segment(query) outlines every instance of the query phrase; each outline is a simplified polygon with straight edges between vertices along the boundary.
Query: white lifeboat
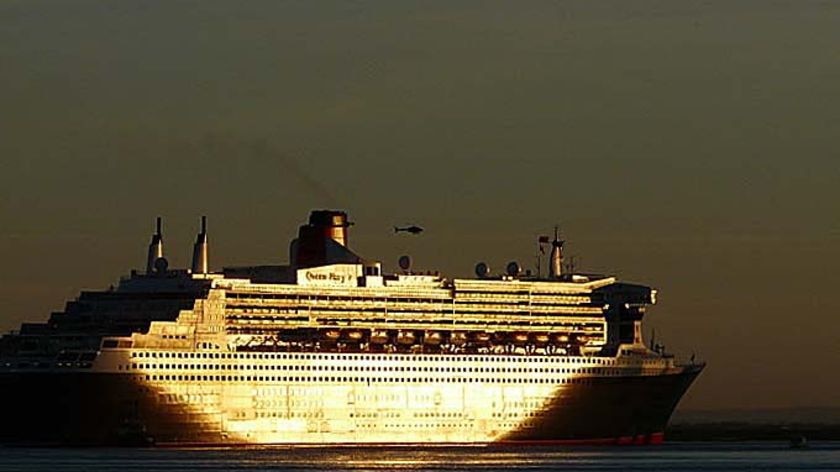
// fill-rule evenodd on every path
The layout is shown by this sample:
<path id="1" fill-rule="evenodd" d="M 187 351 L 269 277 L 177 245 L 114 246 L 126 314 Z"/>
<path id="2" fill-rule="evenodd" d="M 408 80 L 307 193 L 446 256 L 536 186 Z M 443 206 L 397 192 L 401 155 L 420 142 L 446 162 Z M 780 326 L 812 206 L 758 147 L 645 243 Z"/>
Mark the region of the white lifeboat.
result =
<path id="1" fill-rule="evenodd" d="M 415 334 L 411 331 L 399 331 L 396 338 L 396 343 L 403 345 L 411 345 L 415 343 Z"/>
<path id="2" fill-rule="evenodd" d="M 354 342 L 359 342 L 362 340 L 363 336 L 362 332 L 358 330 L 349 330 L 343 332 L 344 337 L 349 341 Z"/>
<path id="3" fill-rule="evenodd" d="M 455 332 L 451 334 L 450 341 L 452 344 L 460 346 L 464 345 L 467 341 L 467 337 L 465 333 L 461 332 Z"/>
<path id="4" fill-rule="evenodd" d="M 423 340 L 425 344 L 430 345 L 438 345 L 442 342 L 442 337 L 440 333 L 436 331 L 429 331 L 426 332 Z"/>
<path id="5" fill-rule="evenodd" d="M 389 341 L 389 336 L 387 331 L 376 330 L 371 332 L 370 339 L 370 343 L 375 344 L 387 344 Z"/>

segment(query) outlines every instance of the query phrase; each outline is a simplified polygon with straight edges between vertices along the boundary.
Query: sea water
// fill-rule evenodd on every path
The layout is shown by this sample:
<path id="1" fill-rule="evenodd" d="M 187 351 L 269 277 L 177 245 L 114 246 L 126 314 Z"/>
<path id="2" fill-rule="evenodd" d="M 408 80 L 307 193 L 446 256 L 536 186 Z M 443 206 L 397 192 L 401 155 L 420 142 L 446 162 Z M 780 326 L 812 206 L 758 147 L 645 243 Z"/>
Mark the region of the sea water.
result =
<path id="1" fill-rule="evenodd" d="M 261 447 L 197 449 L 144 448 L 140 449 L 75 448 L 0 448 L 0 470 L 19 471 L 87 471 L 130 472 L 213 470 L 220 471 L 391 471 L 588 471 L 603 470 L 626 471 L 724 471 L 745 470 L 768 471 L 807 471 L 840 470 L 840 442 L 815 443 L 804 449 L 792 449 L 785 443 L 703 443 L 691 442 L 638 447 L 470 447 L 325 448 Z"/>

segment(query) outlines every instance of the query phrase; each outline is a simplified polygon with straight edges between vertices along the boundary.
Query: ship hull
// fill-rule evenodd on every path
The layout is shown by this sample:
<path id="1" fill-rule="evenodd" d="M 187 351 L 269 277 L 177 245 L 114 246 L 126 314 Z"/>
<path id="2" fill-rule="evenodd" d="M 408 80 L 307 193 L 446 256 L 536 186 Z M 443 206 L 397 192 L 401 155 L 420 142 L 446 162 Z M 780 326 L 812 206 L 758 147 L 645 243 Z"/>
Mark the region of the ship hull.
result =
<path id="1" fill-rule="evenodd" d="M 0 374 L 0 443 L 11 444 L 111 445 L 334 444 L 535 444 L 558 443 L 583 444 L 644 444 L 661 442 L 667 422 L 680 399 L 702 368 L 697 366 L 662 375 L 591 377 L 571 383 L 551 387 L 541 401 L 532 402 L 523 388 L 472 384 L 452 386 L 432 385 L 397 386 L 341 385 L 308 386 L 299 399 L 287 401 L 287 406 L 313 399 L 313 392 L 345 398 L 350 390 L 354 403 L 337 409 L 319 408 L 318 413 L 293 413 L 282 419 L 260 412 L 260 405 L 271 404 L 271 397 L 259 397 L 260 385 L 248 385 L 249 399 L 195 389 L 176 394 L 137 375 L 87 372 L 48 373 L 24 372 Z M 390 392 L 423 390 L 447 397 L 462 395 L 461 412 L 431 408 L 409 412 L 394 404 L 367 405 L 363 403 L 374 398 L 402 401 Z M 493 396 L 494 412 L 485 417 L 466 407 L 483 401 L 469 395 Z M 274 386 L 274 392 L 304 387 Z M 496 401 L 506 397 L 505 408 Z M 223 398 L 215 404 L 207 398 Z"/>

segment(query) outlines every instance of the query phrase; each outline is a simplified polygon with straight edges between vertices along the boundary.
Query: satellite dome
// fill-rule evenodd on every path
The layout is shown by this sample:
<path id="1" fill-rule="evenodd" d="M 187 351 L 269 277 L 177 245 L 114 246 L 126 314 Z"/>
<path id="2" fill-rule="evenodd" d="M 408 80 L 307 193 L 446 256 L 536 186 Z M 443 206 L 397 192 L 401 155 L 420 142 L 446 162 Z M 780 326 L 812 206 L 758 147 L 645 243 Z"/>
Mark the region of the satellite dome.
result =
<path id="1" fill-rule="evenodd" d="M 404 255 L 399 258 L 398 263 L 399 266 L 402 270 L 407 271 L 411 268 L 412 261 L 410 256 L 406 255 Z"/>

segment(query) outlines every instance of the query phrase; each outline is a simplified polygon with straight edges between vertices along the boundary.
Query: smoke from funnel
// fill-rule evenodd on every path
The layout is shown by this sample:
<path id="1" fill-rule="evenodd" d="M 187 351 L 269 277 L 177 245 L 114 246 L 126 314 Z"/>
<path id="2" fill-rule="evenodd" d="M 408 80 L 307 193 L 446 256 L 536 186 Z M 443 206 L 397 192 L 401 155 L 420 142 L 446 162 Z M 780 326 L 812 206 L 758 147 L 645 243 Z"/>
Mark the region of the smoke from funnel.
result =
<path id="1" fill-rule="evenodd" d="M 309 194 L 309 198 L 321 205 L 329 207 L 338 206 L 338 201 L 329 187 L 311 175 L 300 163 L 301 158 L 278 149 L 268 141 L 263 139 L 256 140 L 218 134 L 211 134 L 204 137 L 201 144 L 203 152 L 214 157 L 221 156 L 227 158 L 232 155 L 237 156 L 237 166 L 226 170 L 229 176 L 232 171 L 235 178 L 247 179 L 250 183 L 254 181 L 254 173 L 256 169 L 266 177 L 271 176 L 276 185 L 288 188 L 299 186 L 301 191 Z M 242 176 L 234 175 L 241 170 Z"/>

